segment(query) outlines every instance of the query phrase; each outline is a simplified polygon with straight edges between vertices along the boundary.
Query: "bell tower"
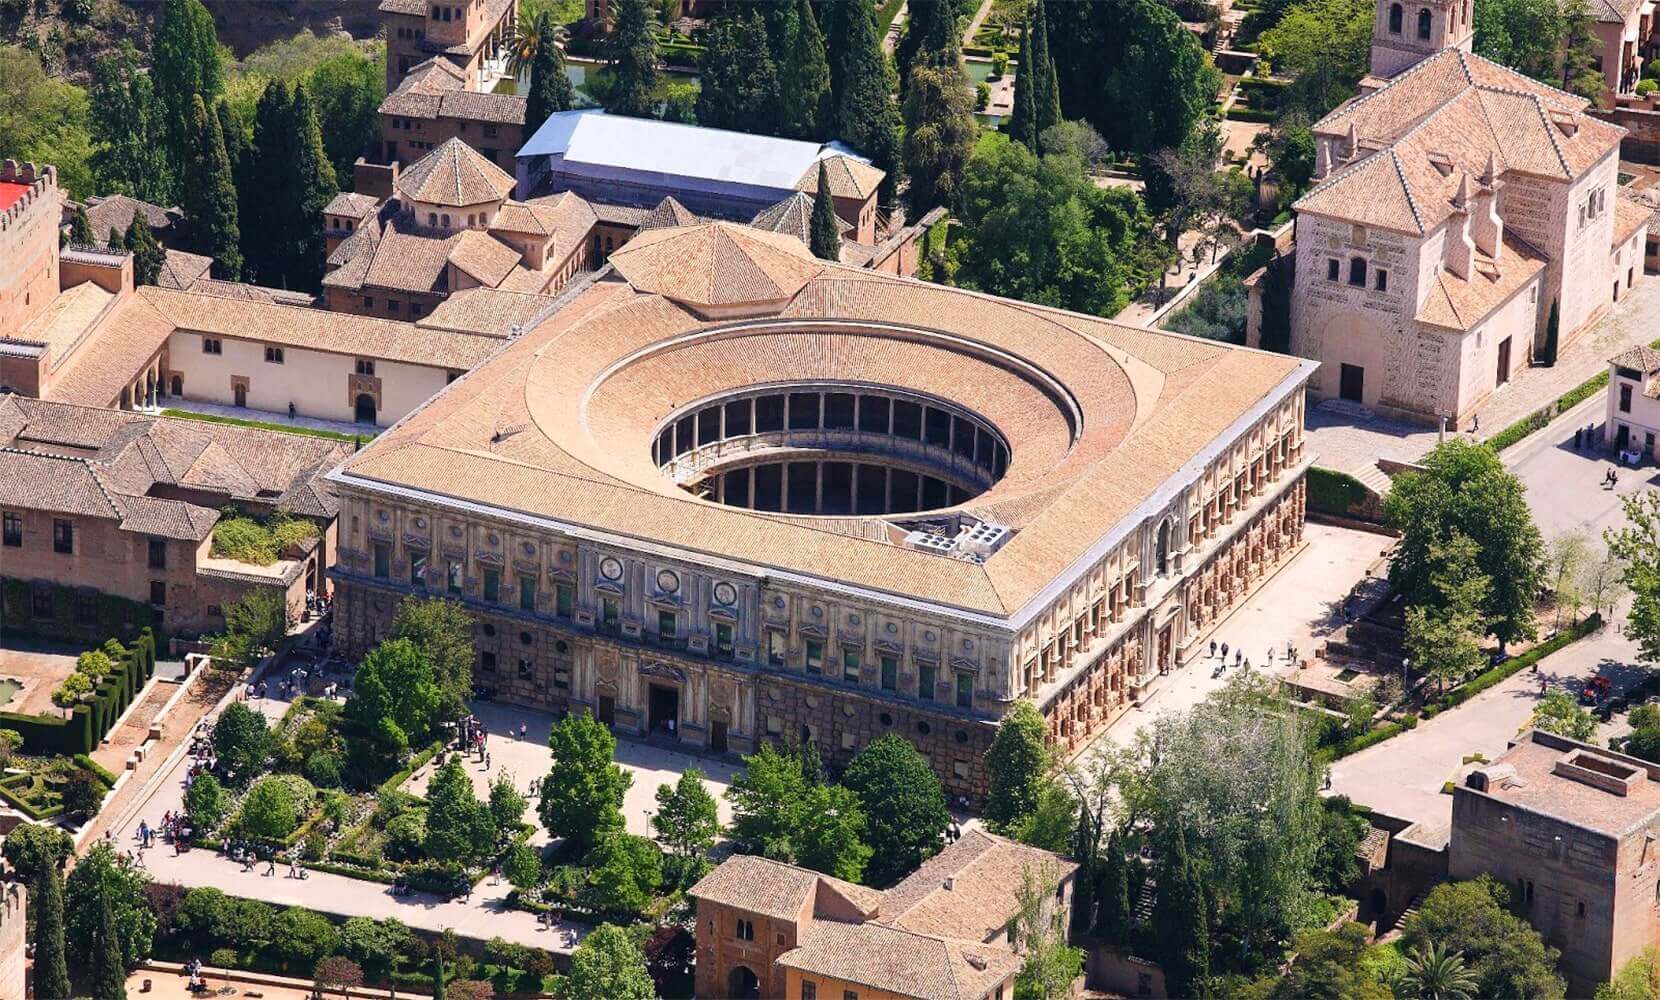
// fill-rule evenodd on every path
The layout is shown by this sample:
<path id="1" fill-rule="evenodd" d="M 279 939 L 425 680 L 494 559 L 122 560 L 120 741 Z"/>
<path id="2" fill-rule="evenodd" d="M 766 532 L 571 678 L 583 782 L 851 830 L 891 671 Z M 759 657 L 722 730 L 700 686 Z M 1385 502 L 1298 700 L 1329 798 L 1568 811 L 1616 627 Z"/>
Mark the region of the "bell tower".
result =
<path id="1" fill-rule="evenodd" d="M 1473 0 L 1377 0 L 1369 69 L 1373 76 L 1389 79 L 1442 49 L 1455 48 L 1471 52 L 1473 45 Z"/>

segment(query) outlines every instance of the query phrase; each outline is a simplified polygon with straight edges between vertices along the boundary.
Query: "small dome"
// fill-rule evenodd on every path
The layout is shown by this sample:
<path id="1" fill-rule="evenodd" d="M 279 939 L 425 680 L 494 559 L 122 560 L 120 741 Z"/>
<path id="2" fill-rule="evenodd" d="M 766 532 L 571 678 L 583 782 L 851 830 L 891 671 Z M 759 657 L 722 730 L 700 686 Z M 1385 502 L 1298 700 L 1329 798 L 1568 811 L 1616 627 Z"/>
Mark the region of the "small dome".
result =
<path id="1" fill-rule="evenodd" d="M 407 201 L 447 207 L 465 207 L 505 199 L 513 190 L 516 179 L 456 137 L 443 143 L 418 160 L 399 176 L 396 183 L 398 194 Z"/>
<path id="2" fill-rule="evenodd" d="M 823 266 L 799 240 L 785 234 L 766 232 L 738 224 L 722 222 L 645 231 L 610 256 L 614 269 L 635 288 L 696 307 L 725 307 L 786 301 L 822 271 Z"/>

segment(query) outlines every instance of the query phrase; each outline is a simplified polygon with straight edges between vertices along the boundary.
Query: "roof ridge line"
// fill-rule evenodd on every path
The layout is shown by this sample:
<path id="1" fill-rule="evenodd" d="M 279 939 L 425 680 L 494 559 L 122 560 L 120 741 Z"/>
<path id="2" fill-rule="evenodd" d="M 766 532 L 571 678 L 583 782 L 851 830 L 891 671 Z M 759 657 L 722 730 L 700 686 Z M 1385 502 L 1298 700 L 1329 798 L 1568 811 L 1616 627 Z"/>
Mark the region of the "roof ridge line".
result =
<path id="1" fill-rule="evenodd" d="M 1574 173 L 1566 159 L 1565 154 L 1557 140 L 1556 127 L 1545 108 L 1543 100 L 1538 94 L 1530 95 L 1539 114 L 1547 136 L 1557 157 L 1559 163 L 1567 177 L 1572 178 Z"/>
<path id="2" fill-rule="evenodd" d="M 1413 64 L 1391 78 L 1381 87 L 1369 93 L 1362 94 L 1333 110 L 1309 127 L 1313 130 L 1318 130 L 1328 121 L 1336 121 L 1346 117 L 1359 107 L 1381 94 L 1391 89 L 1398 83 L 1422 71 L 1424 67 L 1437 63 L 1442 56 L 1442 52 L 1452 51 L 1462 54 L 1462 50 L 1454 49 L 1445 49 Z M 1473 83 L 1467 68 L 1460 59 L 1460 67 L 1466 77 L 1467 83 Z"/>

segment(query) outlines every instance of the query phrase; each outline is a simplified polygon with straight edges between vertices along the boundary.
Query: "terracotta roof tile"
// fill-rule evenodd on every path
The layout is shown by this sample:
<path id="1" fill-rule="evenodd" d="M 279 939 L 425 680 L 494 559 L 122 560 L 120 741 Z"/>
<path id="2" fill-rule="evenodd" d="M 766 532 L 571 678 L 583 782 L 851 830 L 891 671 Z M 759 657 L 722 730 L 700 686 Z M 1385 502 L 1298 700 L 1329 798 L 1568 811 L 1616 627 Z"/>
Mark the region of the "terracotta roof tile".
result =
<path id="1" fill-rule="evenodd" d="M 461 208 L 505 199 L 513 190 L 515 179 L 458 138 L 451 138 L 424 155 L 399 176 L 396 189 L 401 197 L 414 202 Z"/>
<path id="2" fill-rule="evenodd" d="M 636 237 L 611 256 L 611 265 L 635 287 L 693 305 L 712 306 L 777 301 L 789 298 L 822 269 L 800 240 L 731 223 L 710 223 L 697 226 L 651 230 Z"/>
<path id="3" fill-rule="evenodd" d="M 459 234 L 451 244 L 447 261 L 452 265 L 484 285 L 493 288 L 500 284 L 519 264 L 521 257 L 519 251 L 478 230 L 465 230 Z"/>
<path id="4" fill-rule="evenodd" d="M 816 194 L 820 161 L 824 165 L 833 196 L 862 199 L 870 197 L 877 189 L 885 176 L 885 172 L 864 160 L 843 154 L 832 154 L 823 156 L 806 170 L 797 184 L 797 189 L 808 194 Z"/>

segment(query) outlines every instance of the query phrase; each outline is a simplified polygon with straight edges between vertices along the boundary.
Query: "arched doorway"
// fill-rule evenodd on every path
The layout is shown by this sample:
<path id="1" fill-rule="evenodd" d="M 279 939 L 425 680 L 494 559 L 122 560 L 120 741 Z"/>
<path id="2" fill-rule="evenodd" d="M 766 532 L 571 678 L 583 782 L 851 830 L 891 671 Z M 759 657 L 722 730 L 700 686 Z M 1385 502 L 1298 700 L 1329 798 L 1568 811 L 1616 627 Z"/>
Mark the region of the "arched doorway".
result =
<path id="1" fill-rule="evenodd" d="M 246 407 L 247 403 L 247 386 L 240 383 L 233 386 L 233 393 L 234 405 L 238 407 Z"/>
<path id="2" fill-rule="evenodd" d="M 376 424 L 376 404 L 373 396 L 367 393 L 361 393 L 356 396 L 355 407 L 355 420 L 359 423 Z"/>
<path id="3" fill-rule="evenodd" d="M 1160 525 L 1157 535 L 1155 559 L 1158 576 L 1162 576 L 1168 574 L 1171 534 L 1171 523 L 1167 521 Z"/>
<path id="4" fill-rule="evenodd" d="M 727 993 L 729 997 L 745 1000 L 745 998 L 759 998 L 760 994 L 759 980 L 756 974 L 746 966 L 739 965 L 733 969 L 729 976 Z"/>

